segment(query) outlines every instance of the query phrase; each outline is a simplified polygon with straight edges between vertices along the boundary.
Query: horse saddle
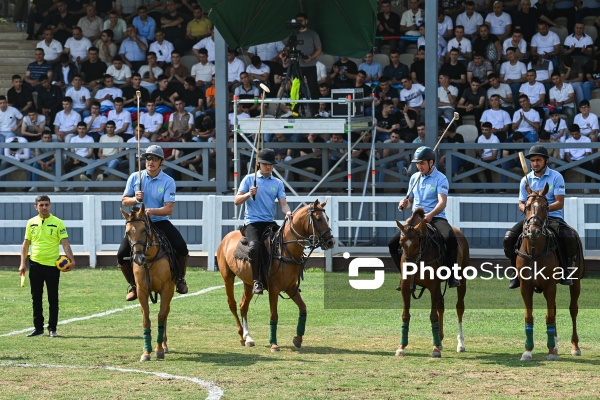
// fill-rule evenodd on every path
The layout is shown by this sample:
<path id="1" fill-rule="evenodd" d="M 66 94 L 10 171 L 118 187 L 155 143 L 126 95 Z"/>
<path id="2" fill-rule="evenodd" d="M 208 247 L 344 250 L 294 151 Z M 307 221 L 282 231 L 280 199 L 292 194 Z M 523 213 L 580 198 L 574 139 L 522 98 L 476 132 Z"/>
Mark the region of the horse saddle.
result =
<path id="1" fill-rule="evenodd" d="M 279 226 L 275 223 L 268 226 L 263 233 L 261 243 L 262 243 L 261 250 L 261 260 L 263 260 L 263 268 L 265 263 L 265 260 L 269 260 L 270 250 L 270 244 L 275 236 L 276 232 L 279 230 Z M 247 237 L 244 235 L 245 231 L 245 227 L 242 227 L 240 230 L 242 237 L 238 243 L 234 251 L 234 258 L 242 260 L 249 260 L 249 243 Z"/>

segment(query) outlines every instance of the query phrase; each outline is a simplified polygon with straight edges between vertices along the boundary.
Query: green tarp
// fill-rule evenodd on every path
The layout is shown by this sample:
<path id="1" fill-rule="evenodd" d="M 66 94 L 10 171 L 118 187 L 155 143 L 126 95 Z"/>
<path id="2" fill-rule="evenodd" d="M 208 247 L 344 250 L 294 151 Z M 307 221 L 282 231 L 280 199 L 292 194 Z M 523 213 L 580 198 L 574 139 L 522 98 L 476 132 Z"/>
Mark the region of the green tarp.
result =
<path id="1" fill-rule="evenodd" d="M 302 12 L 308 14 L 309 28 L 318 32 L 322 42 L 323 52 L 334 55 L 361 58 L 373 47 L 376 26 L 377 0 L 199 0 L 199 2 L 228 45 L 232 48 L 236 48 L 282 40 L 290 35 L 285 26 L 285 22 L 295 17 L 297 13 Z"/>

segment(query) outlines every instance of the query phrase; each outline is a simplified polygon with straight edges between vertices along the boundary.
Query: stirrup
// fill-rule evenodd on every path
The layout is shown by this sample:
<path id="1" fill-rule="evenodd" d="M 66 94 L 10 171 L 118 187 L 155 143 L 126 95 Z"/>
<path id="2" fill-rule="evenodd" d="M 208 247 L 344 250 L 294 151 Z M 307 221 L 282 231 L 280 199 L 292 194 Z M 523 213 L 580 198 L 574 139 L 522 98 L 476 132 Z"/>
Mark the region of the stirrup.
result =
<path id="1" fill-rule="evenodd" d="M 263 294 L 264 289 L 260 281 L 256 280 L 254 282 L 253 289 L 253 293 L 258 295 Z"/>
<path id="2" fill-rule="evenodd" d="M 126 296 L 126 301 L 133 301 L 137 299 L 137 292 L 135 287 L 131 287 L 131 288 Z"/>
<path id="3" fill-rule="evenodd" d="M 515 289 L 520 287 L 520 282 L 519 278 L 513 278 L 512 280 L 511 278 L 509 285 L 509 289 Z"/>

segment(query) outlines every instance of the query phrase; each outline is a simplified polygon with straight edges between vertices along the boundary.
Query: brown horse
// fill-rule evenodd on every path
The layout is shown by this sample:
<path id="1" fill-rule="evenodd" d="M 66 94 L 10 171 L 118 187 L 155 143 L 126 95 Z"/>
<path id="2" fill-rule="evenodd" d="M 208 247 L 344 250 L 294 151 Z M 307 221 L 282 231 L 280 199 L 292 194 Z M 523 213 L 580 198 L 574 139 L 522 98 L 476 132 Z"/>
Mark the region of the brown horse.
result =
<path id="1" fill-rule="evenodd" d="M 137 291 L 137 296 L 141 306 L 143 318 L 144 350 L 139 361 L 150 361 L 152 349 L 151 325 L 148 299 L 152 292 L 158 293 L 161 299 L 158 317 L 158 332 L 155 352 L 157 360 L 163 360 L 165 353 L 168 353 L 166 325 L 175 286 L 171 273 L 170 250 L 170 245 L 162 233 L 155 230 L 145 212 L 144 203 L 140 209 L 133 208 L 130 214 L 121 209 L 122 213 L 127 222 L 125 231 L 130 243 L 132 254 L 131 258 Z M 151 298 L 154 304 L 157 298 Z"/>
<path id="2" fill-rule="evenodd" d="M 271 246 L 273 258 L 267 277 L 267 288 L 269 293 L 270 313 L 270 341 L 272 353 L 279 350 L 276 336 L 278 317 L 277 305 L 280 292 L 286 292 L 299 308 L 299 315 L 297 327 L 297 334 L 292 341 L 297 348 L 301 347 L 304 332 L 307 313 L 299 288 L 300 279 L 307 256 L 303 253 L 306 247 L 311 252 L 318 247 L 327 250 L 334 246 L 334 238 L 328 224 L 328 219 L 324 209 L 327 201 L 320 204 L 317 199 L 314 203 L 302 207 L 293 213 L 292 217 L 280 228 L 274 240 L 275 246 Z M 235 318 L 241 345 L 251 347 L 255 345 L 255 341 L 250 335 L 248 324 L 247 315 L 250 302 L 253 296 L 253 281 L 251 265 L 248 261 L 234 257 L 234 252 L 243 235 L 237 230 L 227 234 L 219 245 L 217 252 L 217 261 L 225 286 L 229 307 Z M 244 282 L 244 293 L 240 304 L 241 322 L 238 316 L 234 294 L 234 281 L 236 276 Z"/>
<path id="3" fill-rule="evenodd" d="M 526 343 L 525 344 L 526 350 L 521 357 L 522 362 L 532 360 L 532 351 L 534 346 L 533 335 L 533 295 L 534 291 L 544 294 L 547 304 L 547 312 L 546 316 L 547 334 L 548 360 L 553 361 L 558 359 L 556 323 L 556 294 L 558 278 L 555 274 L 562 272 L 559 259 L 555 252 L 555 248 L 548 236 L 547 219 L 549 205 L 546 197 L 549 187 L 547 183 L 542 191 L 532 191 L 527 183 L 526 188 L 528 195 L 525 205 L 525 218 L 521 245 L 517 253 L 516 266 L 519 273 L 521 295 L 525 304 Z M 578 313 L 578 300 L 581 288 L 580 283 L 584 269 L 584 259 L 581 243 L 579 238 L 579 252 L 571 268 L 575 269 L 573 283 L 570 287 L 570 313 L 572 321 L 571 352 L 572 356 L 580 356 L 581 352 L 578 345 L 578 338 L 576 321 Z M 533 273 L 532 269 L 536 269 L 538 273 L 532 278 Z"/>
<path id="4" fill-rule="evenodd" d="M 432 327 L 433 341 L 433 347 L 432 358 L 441 358 L 442 343 L 444 336 L 443 323 L 444 309 L 444 294 L 441 290 L 441 283 L 436 274 L 433 279 L 426 273 L 420 278 L 420 268 L 416 274 L 409 276 L 403 276 L 400 285 L 403 302 L 402 325 L 402 334 L 401 343 L 396 352 L 396 356 L 405 356 L 405 349 L 408 345 L 408 333 L 410 321 L 410 308 L 411 296 L 418 300 L 425 289 L 429 290 L 431 297 L 431 304 L 430 319 Z M 440 247 L 429 234 L 427 225 L 424 219 L 424 208 L 417 208 L 406 221 L 404 226 L 396 220 L 397 225 L 401 231 L 400 244 L 402 249 L 401 266 L 408 262 L 418 264 L 422 262 L 426 266 L 431 266 L 435 272 L 444 262 L 444 255 L 440 251 Z M 466 290 L 466 281 L 463 277 L 457 290 L 458 297 L 456 307 L 458 318 L 457 352 L 465 352 L 464 339 L 462 329 L 462 319 L 464 311 L 464 301 Z M 458 256 L 457 263 L 460 268 L 465 268 L 469 262 L 469 248 L 467 240 L 460 230 L 453 227 L 458 243 Z M 415 284 L 423 287 L 419 296 L 415 296 Z"/>

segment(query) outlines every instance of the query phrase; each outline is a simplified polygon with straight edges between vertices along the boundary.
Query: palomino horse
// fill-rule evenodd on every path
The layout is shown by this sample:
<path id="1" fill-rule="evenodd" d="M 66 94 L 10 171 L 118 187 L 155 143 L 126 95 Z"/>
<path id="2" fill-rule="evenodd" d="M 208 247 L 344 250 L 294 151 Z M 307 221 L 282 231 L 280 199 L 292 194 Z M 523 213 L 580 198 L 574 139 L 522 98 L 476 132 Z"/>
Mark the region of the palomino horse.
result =
<path id="1" fill-rule="evenodd" d="M 299 315 L 297 327 L 297 334 L 292 341 L 297 348 L 301 347 L 307 315 L 306 306 L 301 296 L 299 286 L 304 264 L 308 256 L 303 253 L 306 247 L 311 252 L 318 247 L 327 250 L 334 246 L 334 238 L 328 224 L 328 218 L 324 209 L 327 201 L 320 204 L 317 199 L 314 203 L 302 207 L 293 213 L 291 219 L 285 221 L 283 226 L 278 231 L 271 246 L 272 262 L 267 277 L 267 287 L 269 295 L 270 311 L 270 341 L 272 353 L 279 350 L 276 334 L 278 319 L 278 298 L 281 292 L 286 292 L 299 308 Z M 234 252 L 239 242 L 242 238 L 240 231 L 236 230 L 227 234 L 219 245 L 217 252 L 217 262 L 224 281 L 229 307 L 235 318 L 238 332 L 242 346 L 252 347 L 255 343 L 249 332 L 247 316 L 249 304 L 253 296 L 253 283 L 252 270 L 249 261 L 234 257 Z M 234 281 L 236 276 L 244 282 L 244 293 L 240 304 L 241 322 L 238 316 L 234 294 Z"/>
<path id="2" fill-rule="evenodd" d="M 137 291 L 137 296 L 141 306 L 143 319 L 144 350 L 139 361 L 150 361 L 152 349 L 151 325 L 148 300 L 152 291 L 160 295 L 160 308 L 158 316 L 158 333 L 155 351 L 157 360 L 163 360 L 165 353 L 168 353 L 166 328 L 168 315 L 170 310 L 170 303 L 173 297 L 175 284 L 172 278 L 170 257 L 171 249 L 167 238 L 160 232 L 153 228 L 152 224 L 145 212 L 144 203 L 140 209 L 133 208 L 130 214 L 121 209 L 123 215 L 127 222 L 125 231 L 130 243 L 132 254 L 131 258 Z M 155 297 L 152 302 L 157 302 Z"/>
<path id="3" fill-rule="evenodd" d="M 431 309 L 430 316 L 433 338 L 433 347 L 432 358 L 441 358 L 442 342 L 444 335 L 443 325 L 444 307 L 444 294 L 441 290 L 440 280 L 436 276 L 431 280 L 427 272 L 420 278 L 420 268 L 416 275 L 403 276 L 400 285 L 403 302 L 402 325 L 402 332 L 401 343 L 396 352 L 396 356 L 405 356 L 405 349 L 408 345 L 408 334 L 411 315 L 410 310 L 411 295 L 417 300 L 422 294 L 424 289 L 428 289 L 431 295 Z M 438 268 L 445 263 L 445 255 L 440 252 L 441 245 L 432 238 L 425 221 L 423 208 L 417 208 L 406 221 L 404 226 L 397 220 L 397 225 L 401 231 L 400 244 L 402 249 L 401 266 L 406 262 L 418 264 L 422 262 L 426 266 L 430 266 L 436 273 Z M 462 329 L 462 319 L 464 311 L 464 301 L 466 290 L 466 281 L 463 277 L 457 290 L 458 297 L 456 307 L 458 318 L 457 352 L 465 352 L 464 339 Z M 453 227 L 458 243 L 458 256 L 457 263 L 460 268 L 465 268 L 469 262 L 469 248 L 467 240 L 460 230 Z M 423 286 L 420 296 L 415 296 L 415 285 Z"/>
<path id="4" fill-rule="evenodd" d="M 548 360 L 553 361 L 558 359 L 556 323 L 556 300 L 557 280 L 556 273 L 561 273 L 560 262 L 556 254 L 556 249 L 549 236 L 547 215 L 549 206 L 546 196 L 549 187 L 547 183 L 542 191 L 532 191 L 527 183 L 526 188 L 528 195 L 525 205 L 525 217 L 521 245 L 517 253 L 516 267 L 519 272 L 521 294 L 525 304 L 526 341 L 525 345 L 526 351 L 522 354 L 521 361 L 527 361 L 532 360 L 532 351 L 534 346 L 533 335 L 533 295 L 534 291 L 544 294 L 547 304 L 546 324 L 547 328 L 547 334 Z M 581 352 L 578 345 L 578 338 L 576 321 L 578 313 L 578 300 L 581 288 L 580 283 L 584 270 L 584 260 L 582 248 L 579 240 L 579 252 L 573 264 L 575 278 L 570 288 L 570 313 L 572 321 L 571 352 L 572 356 L 580 356 Z M 537 269 L 537 273 L 532 280 L 533 269 Z"/>

